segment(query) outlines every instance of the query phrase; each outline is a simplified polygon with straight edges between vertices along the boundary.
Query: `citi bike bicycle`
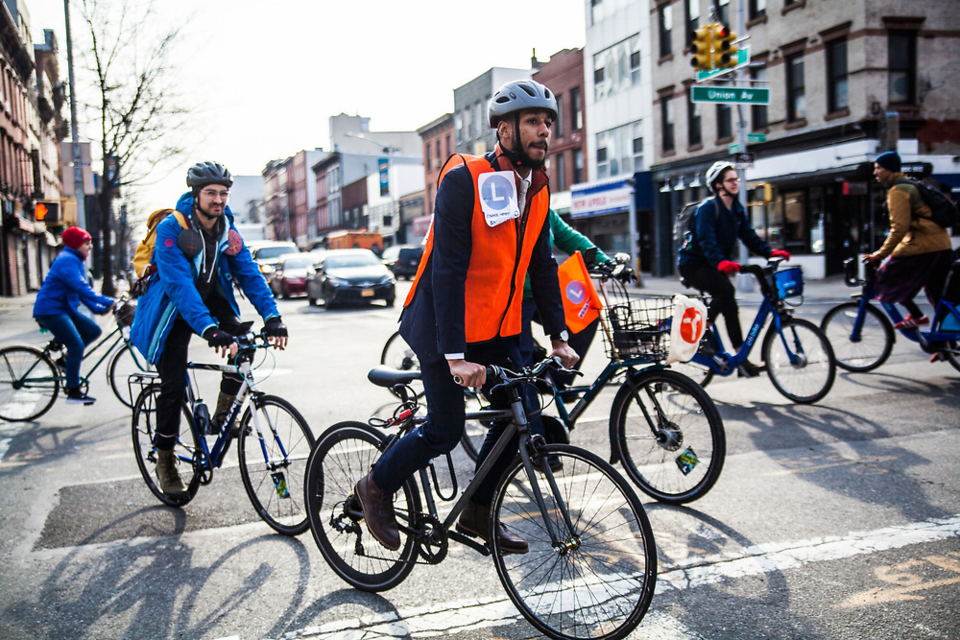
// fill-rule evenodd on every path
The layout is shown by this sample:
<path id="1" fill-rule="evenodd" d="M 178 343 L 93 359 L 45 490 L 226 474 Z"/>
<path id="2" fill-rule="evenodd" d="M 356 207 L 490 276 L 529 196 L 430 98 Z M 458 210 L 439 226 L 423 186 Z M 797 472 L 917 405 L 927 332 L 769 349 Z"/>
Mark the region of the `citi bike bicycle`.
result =
<path id="1" fill-rule="evenodd" d="M 753 322 L 740 349 L 735 353 L 726 352 L 715 326 L 708 327 L 698 352 L 690 362 L 677 367 L 705 387 L 715 375 L 728 376 L 735 374 L 748 357 L 769 317 L 772 321 L 762 341 L 761 356 L 772 384 L 784 396 L 796 403 L 809 404 L 817 402 L 827 395 L 835 380 L 837 363 L 829 340 L 814 323 L 793 316 L 786 299 L 803 296 L 803 280 L 800 266 L 777 271 L 782 258 L 772 258 L 764 265 L 742 265 L 739 272 L 753 274 L 756 278 L 763 298 Z"/>
<path id="2" fill-rule="evenodd" d="M 835 351 L 838 366 L 852 372 L 868 372 L 882 365 L 890 357 L 896 338 L 895 323 L 900 322 L 903 318 L 895 304 L 880 303 L 879 308 L 872 302 L 875 295 L 876 265 L 865 264 L 865 278 L 858 279 L 856 261 L 851 257 L 845 261 L 845 280 L 848 286 L 861 287 L 860 293 L 853 295 L 854 300 L 841 303 L 830 309 L 821 321 L 821 328 L 830 340 Z M 940 297 L 929 330 L 903 329 L 898 332 L 905 338 L 918 344 L 925 352 L 939 355 L 960 372 L 960 310 L 957 303 Z M 951 280 L 960 277 L 960 259 L 952 264 L 944 286 L 944 293 L 950 290 Z"/>
<path id="3" fill-rule="evenodd" d="M 29 421 L 44 415 L 53 405 L 66 381 L 62 363 L 66 348 L 57 340 L 52 338 L 42 349 L 28 345 L 17 345 L 0 349 L 0 419 L 11 421 Z M 88 390 L 91 377 L 103 362 L 109 359 L 106 371 L 106 377 L 116 397 L 127 407 L 132 407 L 132 400 L 127 383 L 128 376 L 137 372 L 149 372 L 154 369 L 133 347 L 129 339 L 129 328 L 133 321 L 135 306 L 128 303 L 127 294 L 118 297 L 116 308 L 112 313 L 116 327 L 85 351 L 83 361 L 93 360 L 95 354 L 99 354 L 95 363 L 80 377 L 80 389 L 85 394 Z"/>
<path id="4" fill-rule="evenodd" d="M 151 492 L 164 504 L 180 507 L 191 501 L 201 486 L 212 482 L 215 469 L 221 469 L 234 437 L 237 441 L 240 474 L 245 490 L 258 515 L 277 532 L 290 536 L 302 534 L 309 527 L 302 499 L 306 461 L 315 439 L 305 419 L 287 400 L 257 391 L 252 364 L 257 350 L 269 347 L 267 338 L 262 331 L 258 334 L 246 333 L 238 338 L 239 351 L 234 364 L 206 364 L 188 363 L 188 370 L 215 371 L 240 374 L 244 381 L 211 447 L 205 438 L 210 422 L 209 410 L 195 389 L 195 382 L 188 373 L 186 402 L 182 410 L 188 429 L 182 430 L 174 449 L 188 495 L 180 499 L 171 498 L 161 491 L 156 473 L 157 450 L 154 445 L 157 425 L 157 403 L 161 389 L 156 375 L 142 374 L 130 376 L 130 387 L 141 389 L 133 409 L 132 430 L 133 445 L 140 473 Z M 244 332 L 248 332 L 253 323 L 244 323 Z"/>
<path id="5" fill-rule="evenodd" d="M 566 372 L 557 360 L 549 359 L 519 373 L 489 366 L 488 377 L 508 394 L 510 409 L 483 411 L 483 419 L 509 420 L 509 424 L 482 466 L 460 496 L 451 455 L 445 457 L 454 488 L 446 495 L 440 486 L 434 461 L 408 480 L 393 498 L 402 540 L 398 551 L 389 551 L 367 534 L 362 508 L 354 493 L 354 487 L 385 451 L 423 420 L 416 394 L 409 385 L 420 373 L 378 367 L 367 376 L 374 384 L 392 389 L 402 400 L 390 419 L 334 424 L 319 437 L 307 464 L 305 499 L 312 534 L 325 560 L 337 575 L 358 589 L 380 593 L 401 584 L 417 564 L 437 564 L 445 559 L 451 540 L 492 558 L 501 583 L 519 612 L 541 633 L 550 638 L 623 638 L 640 623 L 653 597 L 656 578 L 656 552 L 652 530 L 643 507 L 629 483 L 601 457 L 569 444 L 547 445 L 542 437 L 530 435 L 520 387 L 540 382 L 547 371 Z M 497 484 L 490 516 L 489 544 L 456 530 L 453 525 L 493 464 L 519 433 L 519 453 Z M 493 530 L 497 521 L 506 522 L 530 544 L 526 554 L 505 554 Z M 435 498 L 454 503 L 449 513 L 441 520 Z M 563 459 L 562 469 L 554 472 L 546 462 L 549 455 Z"/>

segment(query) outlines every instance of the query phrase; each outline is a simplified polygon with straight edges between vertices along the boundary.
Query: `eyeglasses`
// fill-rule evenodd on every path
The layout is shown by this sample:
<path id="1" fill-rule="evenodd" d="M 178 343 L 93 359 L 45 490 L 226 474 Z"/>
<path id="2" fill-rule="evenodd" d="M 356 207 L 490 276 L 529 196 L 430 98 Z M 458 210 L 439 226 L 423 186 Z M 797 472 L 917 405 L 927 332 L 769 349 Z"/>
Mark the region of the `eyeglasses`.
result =
<path id="1" fill-rule="evenodd" d="M 229 190 L 220 191 L 208 189 L 204 189 L 200 193 L 207 197 L 212 198 L 220 198 L 224 200 L 228 199 L 230 194 Z"/>
<path id="2" fill-rule="evenodd" d="M 740 181 L 740 177 L 731 177 L 733 178 L 728 178 L 723 181 L 726 183 L 736 183 Z"/>

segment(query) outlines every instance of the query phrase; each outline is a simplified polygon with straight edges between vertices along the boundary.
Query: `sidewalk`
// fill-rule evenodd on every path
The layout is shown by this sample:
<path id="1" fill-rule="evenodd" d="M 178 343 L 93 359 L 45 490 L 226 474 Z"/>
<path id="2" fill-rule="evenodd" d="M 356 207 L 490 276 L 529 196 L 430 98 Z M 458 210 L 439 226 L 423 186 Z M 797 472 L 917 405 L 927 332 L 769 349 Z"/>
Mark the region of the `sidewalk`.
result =
<path id="1" fill-rule="evenodd" d="M 804 302 L 834 303 L 847 300 L 857 289 L 846 286 L 842 275 L 838 275 L 819 280 L 804 280 Z M 696 294 L 695 290 L 684 287 L 680 282 L 678 276 L 656 277 L 649 276 L 644 274 L 641 279 L 641 287 L 634 285 L 630 292 L 642 295 L 672 295 L 677 293 Z M 737 291 L 737 299 L 746 303 L 759 303 L 761 299 L 759 289 L 751 276 L 746 276 L 752 283 L 752 291 Z"/>

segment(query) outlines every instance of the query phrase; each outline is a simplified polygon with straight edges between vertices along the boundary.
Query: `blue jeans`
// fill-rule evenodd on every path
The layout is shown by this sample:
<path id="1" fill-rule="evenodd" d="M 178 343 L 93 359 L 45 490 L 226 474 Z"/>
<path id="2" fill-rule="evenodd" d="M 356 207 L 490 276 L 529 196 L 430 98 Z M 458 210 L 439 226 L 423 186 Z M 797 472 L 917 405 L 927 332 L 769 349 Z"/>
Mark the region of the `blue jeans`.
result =
<path id="1" fill-rule="evenodd" d="M 64 360 L 65 366 L 66 388 L 78 388 L 80 383 L 80 368 L 86 346 L 92 343 L 101 335 L 102 330 L 94 321 L 76 311 L 65 314 L 39 315 L 34 318 L 41 326 L 49 330 L 54 336 L 68 350 Z"/>

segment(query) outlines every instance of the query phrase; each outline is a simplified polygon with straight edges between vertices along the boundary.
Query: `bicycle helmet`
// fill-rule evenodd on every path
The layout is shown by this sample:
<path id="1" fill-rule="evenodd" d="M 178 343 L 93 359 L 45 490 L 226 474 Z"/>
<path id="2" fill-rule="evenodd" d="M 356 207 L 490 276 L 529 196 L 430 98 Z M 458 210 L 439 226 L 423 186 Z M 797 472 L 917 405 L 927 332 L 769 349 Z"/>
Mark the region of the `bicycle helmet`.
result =
<path id="1" fill-rule="evenodd" d="M 227 168 L 216 162 L 208 162 L 199 162 L 189 169 L 186 181 L 189 187 L 196 190 L 206 185 L 215 184 L 221 185 L 228 188 L 232 186 L 233 180 L 231 175 Z"/>
<path id="2" fill-rule="evenodd" d="M 489 103 L 488 112 L 489 123 L 491 128 L 496 128 L 500 120 L 505 116 L 511 113 L 527 109 L 541 109 L 549 111 L 553 119 L 557 120 L 558 106 L 555 95 L 544 85 L 533 80 L 518 80 L 507 83 L 496 92 Z"/>
<path id="3" fill-rule="evenodd" d="M 710 167 L 706 173 L 706 178 L 707 184 L 712 191 L 715 191 L 714 187 L 714 183 L 718 180 L 725 170 L 730 169 L 735 169 L 734 165 L 728 161 L 717 161 Z"/>

